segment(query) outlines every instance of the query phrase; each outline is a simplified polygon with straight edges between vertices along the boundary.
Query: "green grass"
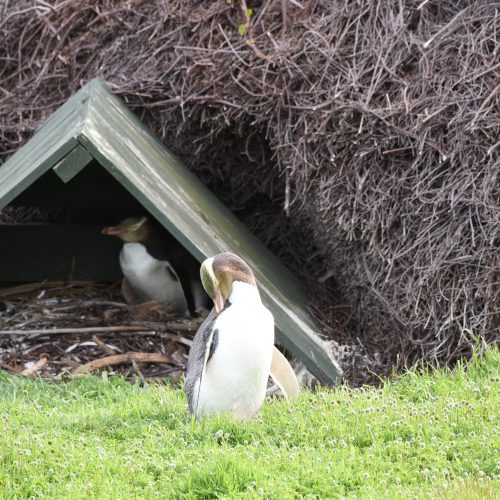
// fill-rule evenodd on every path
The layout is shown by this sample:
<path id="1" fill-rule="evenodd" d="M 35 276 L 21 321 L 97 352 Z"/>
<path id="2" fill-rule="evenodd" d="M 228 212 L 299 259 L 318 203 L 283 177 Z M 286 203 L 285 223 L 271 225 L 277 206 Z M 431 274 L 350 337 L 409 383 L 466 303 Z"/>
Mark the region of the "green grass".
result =
<path id="1" fill-rule="evenodd" d="M 90 378 L 55 384 L 0 374 L 0 498 L 221 498 L 435 498 L 454 499 L 500 498 L 499 351 L 491 348 L 483 358 L 474 360 L 469 366 L 427 374 L 412 372 L 379 388 L 350 389 L 342 387 L 317 393 L 304 393 L 297 402 L 267 401 L 259 417 L 250 423 L 236 422 L 227 417 L 205 419 L 197 424 L 187 415 L 184 394 L 164 386 L 156 386 L 144 389 L 116 379 Z"/>

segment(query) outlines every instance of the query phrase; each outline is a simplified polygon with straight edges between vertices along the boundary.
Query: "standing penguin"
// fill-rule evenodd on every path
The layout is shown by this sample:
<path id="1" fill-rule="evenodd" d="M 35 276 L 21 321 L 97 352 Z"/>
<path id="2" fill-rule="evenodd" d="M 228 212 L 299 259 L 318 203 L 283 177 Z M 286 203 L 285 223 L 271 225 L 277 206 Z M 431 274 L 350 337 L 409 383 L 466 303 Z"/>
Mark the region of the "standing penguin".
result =
<path id="1" fill-rule="evenodd" d="M 286 359 L 274 346 L 274 320 L 272 314 L 262 303 L 252 270 L 239 256 L 231 253 L 223 253 L 203 261 L 200 272 L 203 286 L 214 302 L 214 307 L 196 333 L 189 355 L 185 384 L 189 410 L 197 417 L 204 414 L 229 413 L 240 419 L 249 419 L 258 412 L 264 400 L 268 378 L 270 373 L 287 397 L 293 397 L 299 394 L 299 387 L 294 372 Z"/>
<path id="2" fill-rule="evenodd" d="M 141 217 L 130 217 L 122 221 L 116 226 L 109 226 L 102 229 L 102 234 L 118 236 L 124 243 L 119 258 L 122 271 L 124 275 L 122 283 L 122 292 L 127 303 L 136 304 L 154 300 L 171 305 L 174 312 L 181 314 L 192 314 L 196 311 L 208 306 L 210 300 L 204 291 L 197 271 L 199 264 L 182 246 L 178 241 L 160 226 L 150 221 L 146 216 Z"/>

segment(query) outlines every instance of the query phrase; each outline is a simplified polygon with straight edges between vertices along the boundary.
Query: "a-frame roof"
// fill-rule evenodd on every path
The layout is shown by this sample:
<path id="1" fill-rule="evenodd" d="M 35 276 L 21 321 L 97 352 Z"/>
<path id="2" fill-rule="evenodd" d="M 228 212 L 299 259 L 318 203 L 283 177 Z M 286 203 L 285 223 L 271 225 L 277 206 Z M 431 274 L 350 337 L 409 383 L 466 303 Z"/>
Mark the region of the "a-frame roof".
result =
<path id="1" fill-rule="evenodd" d="M 226 251 L 232 251 L 246 260 L 255 272 L 263 301 L 273 313 L 277 329 L 276 336 L 279 343 L 302 359 L 307 368 L 324 383 L 339 382 L 341 370 L 329 350 L 328 345 L 318 337 L 319 325 L 305 308 L 305 296 L 300 282 L 264 246 L 193 174 L 154 137 L 120 99 L 112 94 L 101 80 L 95 79 L 86 85 L 49 118 L 28 143 L 21 148 L 0 168 L 0 209 L 7 205 L 52 167 L 65 183 L 94 159 L 120 183 L 169 231 L 201 262 L 204 258 Z"/>

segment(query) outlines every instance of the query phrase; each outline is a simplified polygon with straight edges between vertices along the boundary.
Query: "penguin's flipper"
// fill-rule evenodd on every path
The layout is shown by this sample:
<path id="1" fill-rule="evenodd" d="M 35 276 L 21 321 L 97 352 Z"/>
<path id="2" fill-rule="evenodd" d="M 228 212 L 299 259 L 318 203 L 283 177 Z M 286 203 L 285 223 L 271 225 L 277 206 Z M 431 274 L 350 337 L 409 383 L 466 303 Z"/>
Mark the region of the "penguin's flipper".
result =
<path id="1" fill-rule="evenodd" d="M 294 399 L 300 394 L 300 388 L 295 374 L 290 364 L 284 355 L 274 346 L 270 374 L 275 383 L 279 386 L 287 399 Z"/>
<path id="2" fill-rule="evenodd" d="M 214 326 L 217 316 L 213 308 L 199 328 L 194 338 L 190 349 L 185 380 L 185 391 L 187 395 L 189 410 L 198 418 L 198 404 L 199 390 L 201 386 L 201 382 L 206 365 L 216 348 L 218 341 L 218 333 Z"/>
<path id="3" fill-rule="evenodd" d="M 132 286 L 125 276 L 122 280 L 121 289 L 122 294 L 128 304 L 134 305 L 137 304 L 141 304 L 150 300 L 147 296 L 136 289 Z"/>
<path id="4" fill-rule="evenodd" d="M 194 299 L 192 291 L 190 284 L 190 280 L 188 271 L 182 267 L 178 267 L 176 271 L 184 296 L 186 300 L 188 310 L 190 315 L 194 315 L 195 311 L 195 306 Z"/>
<path id="5" fill-rule="evenodd" d="M 190 316 L 191 313 L 189 309 L 185 293 L 180 281 L 178 274 L 169 262 L 165 260 L 165 268 L 170 278 L 170 280 L 166 286 L 166 290 L 168 290 L 168 294 L 171 299 L 169 302 L 174 312 L 185 315 Z"/>

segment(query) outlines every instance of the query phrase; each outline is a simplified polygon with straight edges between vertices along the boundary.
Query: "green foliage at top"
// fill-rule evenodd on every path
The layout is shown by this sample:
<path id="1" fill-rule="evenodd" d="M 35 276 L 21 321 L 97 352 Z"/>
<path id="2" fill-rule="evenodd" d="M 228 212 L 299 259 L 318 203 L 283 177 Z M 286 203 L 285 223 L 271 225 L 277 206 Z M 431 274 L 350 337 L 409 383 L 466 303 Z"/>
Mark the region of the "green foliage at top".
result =
<path id="1" fill-rule="evenodd" d="M 304 393 L 297 402 L 267 401 L 259 417 L 252 422 L 237 422 L 228 417 L 215 417 L 196 422 L 188 415 L 183 393 L 166 386 L 154 386 L 144 389 L 119 380 L 93 377 L 58 384 L 0 374 L 0 498 L 254 498 L 500 498 L 500 432 L 498 421 L 500 410 L 499 386 L 500 356 L 498 350 L 492 349 L 482 358 L 474 359 L 468 366 L 426 374 L 412 371 L 380 388 L 349 389 L 345 387 Z"/>

